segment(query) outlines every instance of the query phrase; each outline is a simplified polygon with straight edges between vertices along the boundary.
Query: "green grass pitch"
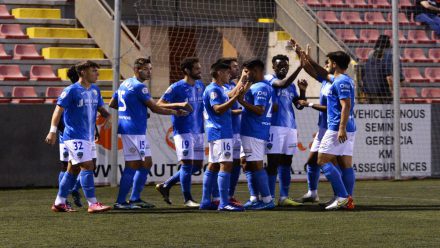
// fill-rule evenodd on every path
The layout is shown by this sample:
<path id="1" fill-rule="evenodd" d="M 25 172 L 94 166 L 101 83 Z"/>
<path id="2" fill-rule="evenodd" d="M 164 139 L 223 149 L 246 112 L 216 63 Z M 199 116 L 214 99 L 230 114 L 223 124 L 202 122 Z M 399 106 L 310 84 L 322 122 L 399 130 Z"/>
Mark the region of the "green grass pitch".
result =
<path id="1" fill-rule="evenodd" d="M 55 196 L 57 189 L 0 190 L 0 247 L 196 247 L 440 247 L 440 180 L 415 180 L 397 182 L 383 181 L 362 181 L 357 183 L 355 191 L 355 202 L 357 207 L 355 211 L 324 211 L 316 205 L 307 205 L 295 208 L 278 208 L 272 211 L 233 213 L 209 211 L 190 210 L 183 208 L 180 190 L 177 185 L 172 192 L 173 206 L 167 206 L 152 186 L 147 186 L 143 194 L 144 199 L 157 205 L 157 210 L 125 212 L 117 211 L 92 215 L 86 213 L 85 208 L 75 213 L 54 213 L 49 210 Z M 113 202 L 117 193 L 117 188 L 101 187 L 97 189 L 97 198 L 108 205 Z M 297 197 L 303 194 L 306 188 L 306 183 L 292 183 L 291 195 Z M 321 202 L 327 200 L 332 194 L 328 183 L 320 183 Z M 248 196 L 246 184 L 239 184 L 237 197 L 244 201 Z M 193 185 L 193 195 L 199 200 L 201 191 L 201 185 Z"/>

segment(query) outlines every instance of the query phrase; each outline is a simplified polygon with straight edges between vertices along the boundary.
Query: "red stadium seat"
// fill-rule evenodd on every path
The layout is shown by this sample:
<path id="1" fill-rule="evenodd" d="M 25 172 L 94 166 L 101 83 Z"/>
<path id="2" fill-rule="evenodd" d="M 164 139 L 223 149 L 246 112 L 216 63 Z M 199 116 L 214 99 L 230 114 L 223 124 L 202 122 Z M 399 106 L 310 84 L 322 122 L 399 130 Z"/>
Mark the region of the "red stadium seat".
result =
<path id="1" fill-rule="evenodd" d="M 367 22 L 361 19 L 360 14 L 359 12 L 342 12 L 341 15 L 341 20 L 344 21 L 345 24 L 367 24 Z"/>
<path id="2" fill-rule="evenodd" d="M 404 59 L 410 62 L 420 62 L 431 63 L 434 61 L 431 59 L 427 58 L 423 49 L 421 48 L 406 48 L 405 50 L 404 48 L 403 57 Z"/>
<path id="3" fill-rule="evenodd" d="M 421 92 L 421 96 L 424 98 L 429 98 L 425 100 L 429 103 L 440 103 L 440 89 L 438 88 L 423 88 Z"/>
<path id="4" fill-rule="evenodd" d="M 410 1 L 412 0 L 399 0 L 399 4 L 398 2 L 399 8 L 411 8 L 415 5 Z"/>
<path id="5" fill-rule="evenodd" d="M 25 39 L 30 38 L 26 35 L 25 35 L 21 29 L 21 28 L 20 24 L 0 24 L 0 38 L 13 39 Z"/>
<path id="6" fill-rule="evenodd" d="M 13 80 L 22 81 L 27 80 L 27 77 L 23 76 L 18 65 L 0 65 L 0 80 Z"/>
<path id="7" fill-rule="evenodd" d="M 368 4 L 372 5 L 375 8 L 390 8 L 392 7 L 389 1 L 388 3 L 388 0 L 368 0 Z"/>
<path id="8" fill-rule="evenodd" d="M 327 7 L 345 7 L 346 5 L 343 1 L 339 0 L 323 0 L 322 3 Z"/>
<path id="9" fill-rule="evenodd" d="M 62 87 L 48 87 L 46 88 L 46 92 L 45 94 L 46 98 L 45 103 L 55 104 L 57 101 L 57 99 L 61 94 L 64 88 Z"/>
<path id="10" fill-rule="evenodd" d="M 11 99 L 5 96 L 4 92 L 0 89 L 0 103 L 10 103 L 11 101 Z"/>
<path id="11" fill-rule="evenodd" d="M 43 81 L 61 81 L 61 78 L 57 77 L 54 73 L 51 66 L 49 65 L 32 65 L 30 71 L 30 80 Z"/>
<path id="12" fill-rule="evenodd" d="M 324 7 L 325 5 L 318 0 L 304 0 L 304 4 L 305 2 L 308 6 L 313 7 Z"/>
<path id="13" fill-rule="evenodd" d="M 402 43 L 408 42 L 408 41 L 404 35 L 403 31 L 399 30 L 399 42 Z M 389 36 L 390 38 L 391 36 L 391 40 L 393 39 L 392 32 L 392 30 L 386 30 L 385 29 L 384 34 Z"/>
<path id="14" fill-rule="evenodd" d="M 427 35 L 425 31 L 426 30 L 409 30 L 408 33 L 408 40 L 415 42 L 413 43 L 428 44 L 432 44 L 436 42 L 436 40 L 430 39 Z"/>
<path id="15" fill-rule="evenodd" d="M 380 12 L 366 12 L 364 16 L 364 20 L 371 24 L 375 24 L 386 25 L 391 24 L 391 22 L 385 19 L 382 13 Z"/>
<path id="16" fill-rule="evenodd" d="M 366 42 L 376 42 L 380 35 L 379 31 L 376 29 L 361 29 L 360 32 L 360 37 L 359 37 L 361 41 Z"/>
<path id="17" fill-rule="evenodd" d="M 0 44 L 0 59 L 11 59 L 12 57 L 12 56 L 7 54 L 3 46 L 3 44 Z"/>
<path id="18" fill-rule="evenodd" d="M 398 18 L 400 26 L 401 25 L 414 25 L 417 23 L 413 22 L 410 22 L 406 14 L 404 13 L 398 13 Z M 389 19 L 387 19 L 391 24 L 392 18 L 392 13 L 389 13 L 387 18 Z"/>
<path id="19" fill-rule="evenodd" d="M 335 33 L 339 38 L 345 42 L 359 42 L 359 40 L 355 33 L 356 32 L 352 29 L 337 29 L 336 28 Z"/>
<path id="20" fill-rule="evenodd" d="M 7 10 L 6 5 L 0 5 L 0 19 L 14 19 L 15 17 L 9 13 L 8 8 Z"/>
<path id="21" fill-rule="evenodd" d="M 428 80 L 422 76 L 418 68 L 403 68 L 403 73 L 405 78 L 407 82 L 415 83 L 420 82 L 428 82 Z"/>
<path id="22" fill-rule="evenodd" d="M 347 4 L 352 8 L 372 8 L 373 6 L 367 3 L 366 0 L 345 0 L 346 4 Z"/>
<path id="23" fill-rule="evenodd" d="M 12 103 L 42 103 L 44 102 L 44 98 L 38 98 L 38 96 L 34 88 L 35 87 L 13 87 L 12 93 L 12 97 L 16 98 L 12 100 Z"/>
<path id="24" fill-rule="evenodd" d="M 355 51 L 356 56 L 361 60 L 364 61 L 368 59 L 368 56 L 373 49 L 371 48 L 356 48 Z"/>
<path id="25" fill-rule="evenodd" d="M 440 61 L 440 48 L 432 48 L 430 49 L 429 49 L 428 53 L 428 57 L 434 61 L 434 62 L 439 63 Z"/>
<path id="26" fill-rule="evenodd" d="M 30 60 L 40 60 L 45 58 L 39 54 L 36 49 L 35 45 L 31 44 L 16 44 L 14 48 L 14 59 L 23 60 L 21 59 Z"/>
<path id="27" fill-rule="evenodd" d="M 337 17 L 335 12 L 333 11 L 319 11 L 318 10 L 317 15 L 320 19 L 326 23 L 331 24 L 344 24 L 344 22 L 340 21 Z"/>
<path id="28" fill-rule="evenodd" d="M 434 68 L 425 68 L 425 72 L 424 70 L 425 76 L 431 83 L 440 82 L 440 67 L 436 67 Z"/>
<path id="29" fill-rule="evenodd" d="M 427 102 L 423 99 L 420 99 L 415 88 L 401 88 L 400 90 L 400 94 L 401 102 L 408 103 L 422 103 Z"/>

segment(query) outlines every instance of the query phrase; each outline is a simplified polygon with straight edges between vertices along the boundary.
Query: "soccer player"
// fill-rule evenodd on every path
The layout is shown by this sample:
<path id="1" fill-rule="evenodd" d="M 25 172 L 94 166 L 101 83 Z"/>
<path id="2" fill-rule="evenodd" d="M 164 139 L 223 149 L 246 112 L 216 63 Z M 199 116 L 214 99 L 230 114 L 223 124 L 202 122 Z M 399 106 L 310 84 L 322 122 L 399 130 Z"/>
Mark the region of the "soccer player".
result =
<path id="1" fill-rule="evenodd" d="M 232 153 L 233 161 L 229 191 L 230 202 L 238 206 L 242 206 L 242 204 L 234 197 L 235 191 L 240 175 L 242 168 L 246 162 L 245 155 L 242 149 L 240 135 L 240 128 L 242 108 L 238 102 L 239 101 L 235 101 L 232 106 L 231 110 L 232 118 L 232 126 L 233 134 L 232 145 L 233 149 Z M 232 91 L 236 86 L 236 81 L 240 75 L 240 68 L 238 62 L 236 58 L 221 58 L 218 62 L 226 64 L 230 66 L 230 79 L 228 83 L 223 84 L 225 91 L 228 95 L 229 98 L 232 98 L 236 93 Z"/>
<path id="2" fill-rule="evenodd" d="M 203 184 L 203 194 L 200 209 L 214 209 L 211 198 L 213 184 L 218 184 L 220 199 L 220 203 L 218 207 L 218 211 L 243 211 L 245 208 L 230 203 L 230 189 L 231 173 L 233 169 L 233 145 L 232 110 L 233 105 L 240 95 L 243 94 L 244 89 L 237 90 L 234 96 L 230 100 L 223 86 L 229 82 L 230 74 L 230 65 L 219 60 L 211 66 L 211 75 L 213 78 L 213 82 L 207 86 L 204 92 L 203 97 L 205 121 L 205 126 L 208 138 L 209 146 L 209 163 L 204 175 Z"/>
<path id="3" fill-rule="evenodd" d="M 271 120 L 270 135 L 266 147 L 266 152 L 268 160 L 268 165 L 266 168 L 268 175 L 270 192 L 273 198 L 275 198 L 275 192 L 277 176 L 279 176 L 280 190 L 280 197 L 277 205 L 285 207 L 302 205 L 288 197 L 291 180 L 291 171 L 292 157 L 297 151 L 297 134 L 295 116 L 293 105 L 300 110 L 305 108 L 299 104 L 299 100 L 305 100 L 307 84 L 306 80 L 298 80 L 298 86 L 300 91 L 300 95 L 298 95 L 295 85 L 292 84 L 302 69 L 300 65 L 288 78 L 287 76 L 289 69 L 289 58 L 284 55 L 277 55 L 272 58 L 272 66 L 275 73 L 266 75 L 265 79 L 271 84 L 274 89 L 277 100 L 277 104 L 276 111 L 273 111 Z"/>
<path id="4" fill-rule="evenodd" d="M 261 201 L 252 201 L 252 199 L 244 205 L 246 209 L 254 210 L 273 209 L 275 206 L 268 185 L 268 179 L 266 171 L 263 167 L 263 161 L 265 153 L 265 144 L 269 137 L 269 131 L 271 122 L 273 97 L 273 89 L 269 83 L 264 78 L 264 63 L 258 59 L 252 59 L 244 63 L 244 82 L 249 81 L 251 86 L 244 96 L 239 97 L 239 102 L 244 108 L 242 115 L 240 132 L 243 149 L 246 156 L 246 164 L 244 168 L 250 191 L 255 187 L 261 195 Z M 254 197 L 251 191 L 251 198 Z"/>
<path id="5" fill-rule="evenodd" d="M 167 108 L 174 108 L 187 110 L 192 113 L 186 116 L 172 116 L 171 119 L 173 127 L 174 140 L 178 161 L 181 166 L 179 171 L 165 182 L 161 184 L 156 185 L 156 189 L 160 192 L 166 202 L 170 205 L 169 192 L 172 186 L 180 180 L 181 188 L 184 198 L 184 206 L 191 208 L 199 208 L 200 204 L 194 201 L 191 192 L 191 177 L 193 173 L 200 170 L 203 166 L 204 152 L 203 100 L 202 98 L 205 87 L 201 80 L 201 66 L 198 58 L 192 57 L 184 59 L 181 63 L 180 67 L 185 76 L 182 80 L 174 83 L 170 86 L 158 102 L 159 106 Z"/>
<path id="6" fill-rule="evenodd" d="M 46 139 L 47 143 L 53 145 L 56 141 L 56 136 L 57 126 L 60 121 L 61 116 L 64 111 L 64 118 L 65 128 L 63 134 L 63 140 L 69 154 L 69 164 L 66 172 L 63 176 L 55 202 L 52 206 L 52 210 L 56 212 L 69 212 L 76 211 L 66 204 L 66 199 L 69 192 L 75 184 L 78 173 L 83 191 L 89 205 L 88 212 L 92 213 L 108 211 L 112 207 L 103 205 L 97 201 L 95 195 L 94 176 L 93 172 L 94 166 L 92 159 L 92 144 L 94 141 L 94 135 L 96 120 L 96 112 L 98 111 L 103 117 L 107 119 L 107 127 L 110 115 L 103 106 L 104 104 L 99 88 L 94 84 L 98 77 L 98 65 L 90 60 L 77 65 L 76 69 L 80 77 L 78 82 L 65 88 L 59 98 L 51 122 L 51 127 Z"/>
<path id="7" fill-rule="evenodd" d="M 109 105 L 112 108 L 118 109 L 119 118 L 118 127 L 118 134 L 120 134 L 122 139 L 125 162 L 125 167 L 120 180 L 120 184 L 119 193 L 114 208 L 124 210 L 142 208 L 155 208 L 153 204 L 143 201 L 140 196 L 146 182 L 148 174 L 152 166 L 152 160 L 150 146 L 146 135 L 147 125 L 147 107 L 155 113 L 166 115 L 176 115 L 181 116 L 187 114 L 184 110 L 180 109 L 176 110 L 159 107 L 152 99 L 147 87 L 143 82 L 151 78 L 152 67 L 150 59 L 144 58 L 137 58 L 134 63 L 134 77 L 125 80 L 114 94 Z M 131 187 L 132 192 L 128 203 L 126 198 Z"/>
<path id="8" fill-rule="evenodd" d="M 354 205 L 352 197 L 355 183 L 355 175 L 352 166 L 352 158 L 356 127 L 354 119 L 353 109 L 355 104 L 354 99 L 354 84 L 352 79 L 345 73 L 351 60 L 350 56 L 342 51 L 331 52 L 327 55 L 329 62 L 329 69 L 334 71 L 334 75 L 329 74 L 327 70 L 319 65 L 303 52 L 299 53 L 302 63 L 306 72 L 313 76 L 332 82 L 327 98 L 327 120 L 328 124 L 327 129 L 322 139 L 318 152 L 318 163 L 327 179 L 331 182 L 334 191 L 336 195 L 336 199 L 325 208 L 328 210 L 343 208 L 353 209 Z M 336 159 L 341 168 L 342 174 L 338 171 L 332 162 Z M 296 42 L 292 40 L 292 43 Z"/>

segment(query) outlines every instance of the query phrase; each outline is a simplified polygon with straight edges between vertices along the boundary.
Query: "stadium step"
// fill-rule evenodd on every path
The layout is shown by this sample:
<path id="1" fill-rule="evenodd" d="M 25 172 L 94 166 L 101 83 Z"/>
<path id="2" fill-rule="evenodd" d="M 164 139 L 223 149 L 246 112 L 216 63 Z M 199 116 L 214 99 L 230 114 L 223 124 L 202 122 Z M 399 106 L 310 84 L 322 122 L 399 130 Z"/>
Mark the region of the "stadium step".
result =
<path id="1" fill-rule="evenodd" d="M 30 27 L 26 29 L 27 35 L 31 38 L 70 38 L 81 39 L 88 38 L 87 32 L 85 29 L 79 28 L 55 28 L 35 27 Z"/>
<path id="2" fill-rule="evenodd" d="M 46 59 L 104 59 L 104 55 L 101 49 L 97 48 L 80 48 L 58 47 L 48 47 L 42 49 L 42 56 Z"/>
<path id="3" fill-rule="evenodd" d="M 12 15 L 16 18 L 21 18 L 40 19 L 61 19 L 61 10 L 59 9 L 38 8 L 16 8 L 11 11 Z"/>
<path id="4" fill-rule="evenodd" d="M 108 104 L 113 95 L 113 91 L 109 90 L 102 90 L 101 93 L 102 99 L 103 97 L 104 102 Z"/>
<path id="5" fill-rule="evenodd" d="M 111 69 L 100 69 L 98 70 L 99 74 L 98 81 L 112 81 L 113 79 L 113 70 Z M 69 80 L 68 75 L 67 77 L 68 68 L 61 68 L 57 70 L 58 77 L 62 79 L 63 80 Z"/>

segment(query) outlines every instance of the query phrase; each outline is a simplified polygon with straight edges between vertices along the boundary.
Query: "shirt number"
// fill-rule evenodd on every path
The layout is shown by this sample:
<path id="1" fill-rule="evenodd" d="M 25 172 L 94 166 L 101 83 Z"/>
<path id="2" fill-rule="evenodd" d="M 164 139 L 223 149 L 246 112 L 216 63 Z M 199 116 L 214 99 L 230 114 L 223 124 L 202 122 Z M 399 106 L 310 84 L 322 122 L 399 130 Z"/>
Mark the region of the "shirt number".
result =
<path id="1" fill-rule="evenodd" d="M 122 112 L 126 111 L 127 107 L 126 106 L 125 99 L 124 101 L 123 94 L 124 96 L 126 92 L 123 90 L 118 90 L 118 100 L 122 105 L 123 106 L 119 106 L 118 110 Z"/>
<path id="2" fill-rule="evenodd" d="M 269 100 L 269 106 L 268 111 L 266 116 L 267 118 L 271 118 L 272 116 L 272 107 L 273 105 L 272 100 L 272 96 Z"/>

